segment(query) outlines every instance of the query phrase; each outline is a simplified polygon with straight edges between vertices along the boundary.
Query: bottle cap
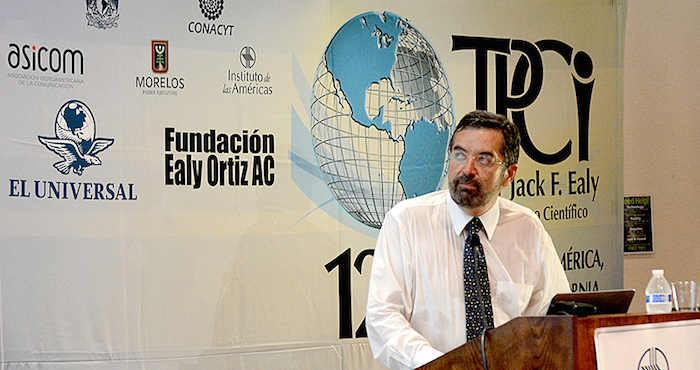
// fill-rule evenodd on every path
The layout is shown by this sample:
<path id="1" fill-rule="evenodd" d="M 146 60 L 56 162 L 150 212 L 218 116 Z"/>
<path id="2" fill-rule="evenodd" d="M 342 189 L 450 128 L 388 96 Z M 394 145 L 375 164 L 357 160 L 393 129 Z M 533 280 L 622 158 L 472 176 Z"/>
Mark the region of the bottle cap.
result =
<path id="1" fill-rule="evenodd" d="M 664 270 L 662 269 L 654 269 L 656 270 L 652 270 L 652 274 L 655 275 L 662 275 L 664 274 Z"/>

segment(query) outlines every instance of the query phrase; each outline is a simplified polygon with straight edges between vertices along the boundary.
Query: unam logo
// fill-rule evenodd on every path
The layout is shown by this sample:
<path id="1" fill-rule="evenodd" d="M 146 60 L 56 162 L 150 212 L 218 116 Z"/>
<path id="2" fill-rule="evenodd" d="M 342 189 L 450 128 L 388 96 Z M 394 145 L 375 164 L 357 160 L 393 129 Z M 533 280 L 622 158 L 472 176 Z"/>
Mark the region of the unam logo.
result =
<path id="1" fill-rule="evenodd" d="M 86 4 L 87 6 L 87 10 L 86 17 L 88 21 L 88 26 L 92 26 L 100 29 L 115 28 L 118 26 L 117 22 L 119 18 L 118 9 L 118 0 L 87 0 Z"/>
<path id="2" fill-rule="evenodd" d="M 39 141 L 56 154 L 64 159 L 55 163 L 53 167 L 66 176 L 72 169 L 75 174 L 82 175 L 84 169 L 92 165 L 102 165 L 101 160 L 95 155 L 113 145 L 114 139 L 95 138 L 95 123 L 93 114 L 85 104 L 77 100 L 72 100 L 67 102 L 60 108 L 55 121 L 55 138 L 38 136 Z"/>

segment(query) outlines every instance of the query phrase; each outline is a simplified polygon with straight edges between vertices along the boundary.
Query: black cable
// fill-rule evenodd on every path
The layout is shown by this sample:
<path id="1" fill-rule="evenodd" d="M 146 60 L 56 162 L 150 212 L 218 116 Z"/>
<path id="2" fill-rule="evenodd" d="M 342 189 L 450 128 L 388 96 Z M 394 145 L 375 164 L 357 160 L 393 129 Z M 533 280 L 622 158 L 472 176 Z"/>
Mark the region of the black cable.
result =
<path id="1" fill-rule="evenodd" d="M 481 336 L 480 345 L 482 360 L 483 368 L 484 370 L 488 370 L 486 358 L 485 347 L 485 338 L 488 328 L 485 327 L 482 332 Z"/>

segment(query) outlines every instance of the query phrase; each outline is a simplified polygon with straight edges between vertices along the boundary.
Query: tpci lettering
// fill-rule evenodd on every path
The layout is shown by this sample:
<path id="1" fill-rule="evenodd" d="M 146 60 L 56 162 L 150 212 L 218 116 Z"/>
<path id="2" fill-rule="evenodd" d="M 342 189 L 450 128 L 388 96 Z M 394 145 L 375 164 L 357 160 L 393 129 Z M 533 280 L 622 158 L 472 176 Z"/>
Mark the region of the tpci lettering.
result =
<path id="1" fill-rule="evenodd" d="M 579 162 L 589 160 L 589 132 L 590 110 L 594 79 L 591 79 L 593 72 L 593 62 L 587 53 L 580 51 L 573 55 L 573 47 L 556 40 L 543 40 L 532 43 L 524 40 L 497 38 L 461 36 L 453 35 L 453 50 L 474 50 L 476 55 L 476 108 L 487 110 L 489 97 L 488 54 L 492 51 L 495 55 L 495 86 L 496 112 L 505 115 L 511 110 L 513 122 L 519 127 L 524 152 L 535 161 L 542 164 L 552 164 L 561 163 L 572 155 L 572 141 L 570 140 L 554 153 L 546 153 L 537 148 L 528 133 L 524 110 L 535 102 L 542 90 L 544 74 L 542 53 L 553 52 L 557 54 L 571 67 L 577 105 Z M 523 53 L 517 61 L 508 92 L 508 58 L 512 51 Z"/>

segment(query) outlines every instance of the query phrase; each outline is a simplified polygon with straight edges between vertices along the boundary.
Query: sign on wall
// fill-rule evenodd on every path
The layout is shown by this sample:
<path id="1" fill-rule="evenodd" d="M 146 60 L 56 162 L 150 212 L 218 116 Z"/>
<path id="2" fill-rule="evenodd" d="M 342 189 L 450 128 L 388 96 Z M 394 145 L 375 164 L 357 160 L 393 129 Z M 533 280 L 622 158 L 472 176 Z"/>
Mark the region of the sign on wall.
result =
<path id="1" fill-rule="evenodd" d="M 653 234 L 652 221 L 651 200 L 650 196 L 624 197 L 624 253 L 649 253 L 654 251 L 653 246 Z"/>

